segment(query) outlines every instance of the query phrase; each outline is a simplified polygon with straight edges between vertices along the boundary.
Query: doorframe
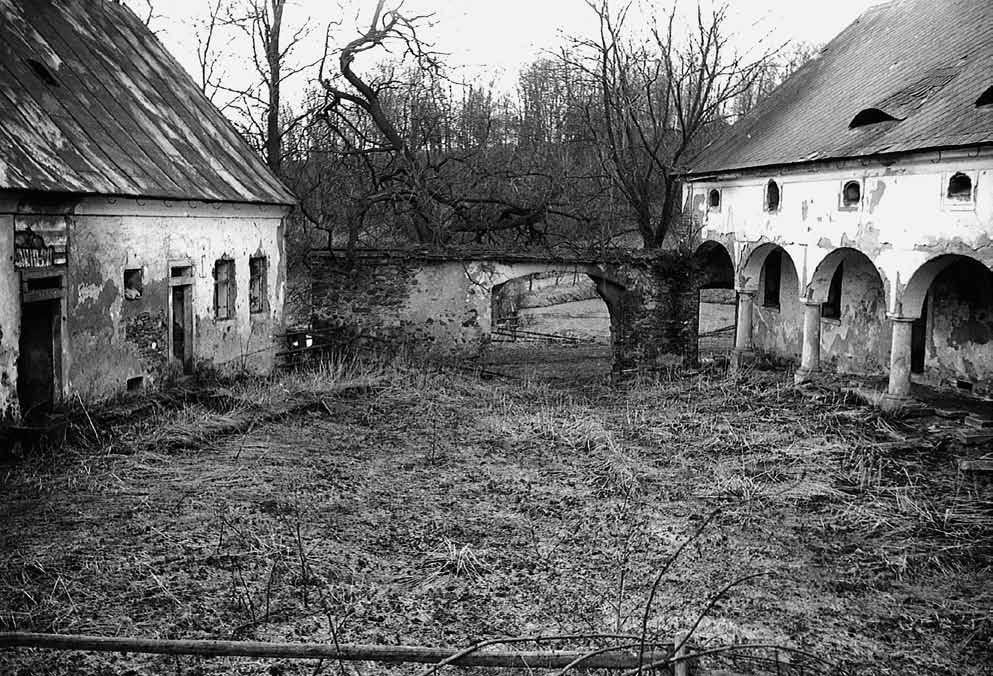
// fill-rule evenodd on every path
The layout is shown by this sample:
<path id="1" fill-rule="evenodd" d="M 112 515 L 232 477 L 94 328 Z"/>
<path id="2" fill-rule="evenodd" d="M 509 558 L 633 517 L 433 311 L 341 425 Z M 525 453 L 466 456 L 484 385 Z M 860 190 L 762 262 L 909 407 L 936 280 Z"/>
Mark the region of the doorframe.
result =
<path id="1" fill-rule="evenodd" d="M 51 301 L 57 302 L 58 317 L 53 319 L 52 332 L 53 384 L 54 404 L 58 405 L 67 397 L 68 383 L 63 369 L 66 363 L 67 347 L 63 338 L 66 333 L 63 326 L 67 320 L 66 287 L 67 274 L 64 267 L 53 268 L 25 268 L 20 270 L 20 287 L 21 297 L 18 309 L 20 315 L 24 304 Z"/>
<path id="2" fill-rule="evenodd" d="M 168 355 L 170 364 L 175 362 L 173 335 L 173 287 L 189 287 L 189 292 L 188 343 L 191 365 L 195 359 L 196 333 L 196 323 L 193 316 L 193 310 L 195 303 L 195 283 L 196 271 L 192 259 L 188 258 L 167 259 L 168 282 L 169 292 L 167 296 Z M 185 275 L 173 276 L 173 268 L 185 268 L 189 271 Z M 181 369 L 185 374 L 185 364 L 180 362 Z"/>

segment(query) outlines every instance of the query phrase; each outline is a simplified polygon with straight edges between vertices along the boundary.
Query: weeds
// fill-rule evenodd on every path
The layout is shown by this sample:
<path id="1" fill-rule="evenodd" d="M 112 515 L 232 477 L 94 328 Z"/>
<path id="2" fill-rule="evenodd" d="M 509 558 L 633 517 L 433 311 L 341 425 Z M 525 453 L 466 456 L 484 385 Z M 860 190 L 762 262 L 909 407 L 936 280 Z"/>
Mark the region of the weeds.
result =
<path id="1" fill-rule="evenodd" d="M 843 663 L 864 674 L 981 674 L 990 635 L 991 494 L 985 482 L 964 482 L 942 450 L 916 441 L 910 429 L 830 392 L 797 393 L 782 372 L 756 371 L 725 378 L 720 371 L 643 375 L 614 388 L 586 381 L 575 387 L 542 380 L 486 381 L 405 361 L 338 359 L 313 370 L 239 382 L 217 380 L 198 392 L 173 392 L 132 420 L 89 409 L 104 445 L 73 446 L 59 455 L 31 458 L 0 474 L 5 523 L 0 544 L 0 627 L 115 634 L 466 645 L 488 636 L 612 631 L 640 635 L 656 575 L 664 571 L 647 615 L 646 641 L 687 629 L 714 603 L 692 637 L 701 650 L 744 640 L 830 656 L 844 643 Z M 723 509 L 671 567 L 665 562 L 706 512 Z M 767 568 L 775 577 L 715 595 L 727 582 Z M 17 665 L 36 670 L 41 657 L 19 655 Z M 771 663 L 756 661 L 748 668 L 775 674 Z M 113 669 L 143 667 L 131 656 Z M 203 663 L 204 672 L 222 673 L 225 667 Z"/>

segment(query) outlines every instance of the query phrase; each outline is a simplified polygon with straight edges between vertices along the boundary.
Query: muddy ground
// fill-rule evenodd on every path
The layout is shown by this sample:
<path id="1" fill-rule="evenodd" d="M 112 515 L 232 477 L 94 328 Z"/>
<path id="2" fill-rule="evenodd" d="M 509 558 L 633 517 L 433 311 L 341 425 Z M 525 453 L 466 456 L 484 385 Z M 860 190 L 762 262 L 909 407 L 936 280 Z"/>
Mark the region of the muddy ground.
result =
<path id="1" fill-rule="evenodd" d="M 733 379 L 718 366 L 689 373 L 663 372 L 612 383 L 602 348 L 517 348 L 492 355 L 486 377 L 424 365 L 348 365 L 266 381 L 250 381 L 159 402 L 98 430 L 99 438 L 82 435 L 74 447 L 9 461 L 0 470 L 0 629 L 169 638 L 212 638 L 458 646 L 493 636 L 639 631 L 648 587 L 670 554 L 716 510 L 718 514 L 664 576 L 647 624 L 652 635 L 667 637 L 691 626 L 719 589 L 740 577 L 762 574 L 731 588 L 700 623 L 694 639 L 702 647 L 761 641 L 784 648 L 751 655 L 806 667 L 806 674 L 990 674 L 993 661 L 993 491 L 984 476 L 959 473 L 955 460 L 991 451 L 948 442 L 940 421 L 896 421 L 827 389 L 794 390 L 789 372 L 755 370 Z M 17 650 L 0 653 L 0 673 L 222 674 L 342 673 L 339 665 L 240 658 L 207 659 Z M 775 666 L 743 658 L 710 665 L 740 673 L 777 673 Z M 416 674 L 423 668 L 363 665 L 360 674 Z M 837 665 L 833 672 L 789 649 L 803 651 Z"/>

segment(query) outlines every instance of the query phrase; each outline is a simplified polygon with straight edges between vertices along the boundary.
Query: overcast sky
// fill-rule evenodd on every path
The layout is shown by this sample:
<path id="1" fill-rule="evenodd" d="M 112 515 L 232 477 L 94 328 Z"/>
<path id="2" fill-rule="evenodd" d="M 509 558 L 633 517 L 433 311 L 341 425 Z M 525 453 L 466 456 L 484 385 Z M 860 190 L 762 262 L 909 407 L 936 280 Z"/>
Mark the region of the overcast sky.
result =
<path id="1" fill-rule="evenodd" d="M 543 50 L 553 50 L 563 43 L 563 35 L 593 34 L 596 29 L 595 16 L 583 0 L 406 0 L 404 6 L 409 13 L 424 14 L 433 13 L 432 25 L 423 29 L 422 34 L 441 51 L 449 53 L 448 65 L 472 78 L 492 79 L 498 87 L 512 87 L 520 67 L 540 55 Z M 769 46 L 790 41 L 824 44 L 870 7 L 884 0 L 731 0 L 728 27 L 740 50 L 764 40 Z M 321 50 L 324 27 L 332 18 L 344 22 L 337 35 L 342 39 L 354 36 L 357 27 L 367 21 L 374 0 L 287 0 L 286 21 L 293 27 L 305 22 L 312 26 L 311 40 L 300 51 L 299 58 L 313 58 Z M 189 70 L 196 70 L 196 44 L 191 27 L 197 17 L 204 17 L 209 0 L 151 0 L 158 16 L 151 24 L 166 45 Z M 641 8 L 659 7 L 662 12 L 671 2 L 645 0 Z M 127 0 L 139 10 L 147 0 Z M 693 1 L 679 0 L 687 9 L 694 6 Z"/>

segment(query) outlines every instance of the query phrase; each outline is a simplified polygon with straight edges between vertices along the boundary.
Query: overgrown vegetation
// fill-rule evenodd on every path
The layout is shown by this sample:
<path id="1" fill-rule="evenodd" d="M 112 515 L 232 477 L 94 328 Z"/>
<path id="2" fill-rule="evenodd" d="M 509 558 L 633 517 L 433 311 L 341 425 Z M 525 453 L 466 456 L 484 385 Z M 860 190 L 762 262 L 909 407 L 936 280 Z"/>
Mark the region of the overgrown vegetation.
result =
<path id="1" fill-rule="evenodd" d="M 921 440 L 914 429 L 828 391 L 798 393 L 783 372 L 645 375 L 615 387 L 596 374 L 547 354 L 540 362 L 569 376 L 560 380 L 507 364 L 495 368 L 511 377 L 488 380 L 414 364 L 355 361 L 275 378 L 219 384 L 195 397 L 168 399 L 131 421 L 94 416 L 101 437 L 4 466 L 0 486 L 3 526 L 0 562 L 0 629 L 116 635 L 463 646 L 483 638 L 589 632 L 639 634 L 644 621 L 649 641 L 689 629 L 712 597 L 727 583 L 761 573 L 729 590 L 700 623 L 694 639 L 702 647 L 754 641 L 783 647 L 713 662 L 740 671 L 826 673 L 788 647 L 823 658 L 854 674 L 983 674 L 993 654 L 990 577 L 993 536 L 990 484 L 955 472 L 953 447 Z M 44 673 L 314 673 L 315 664 L 16 651 L 0 655 L 3 672 Z M 671 554 L 718 508 L 719 513 L 668 569 Z M 359 673 L 419 673 L 418 667 L 365 666 Z M 655 577 L 664 570 L 647 622 L 643 614 Z M 558 358 L 589 354 L 560 347 Z M 323 673 L 342 673 L 340 665 L 323 664 Z"/>

